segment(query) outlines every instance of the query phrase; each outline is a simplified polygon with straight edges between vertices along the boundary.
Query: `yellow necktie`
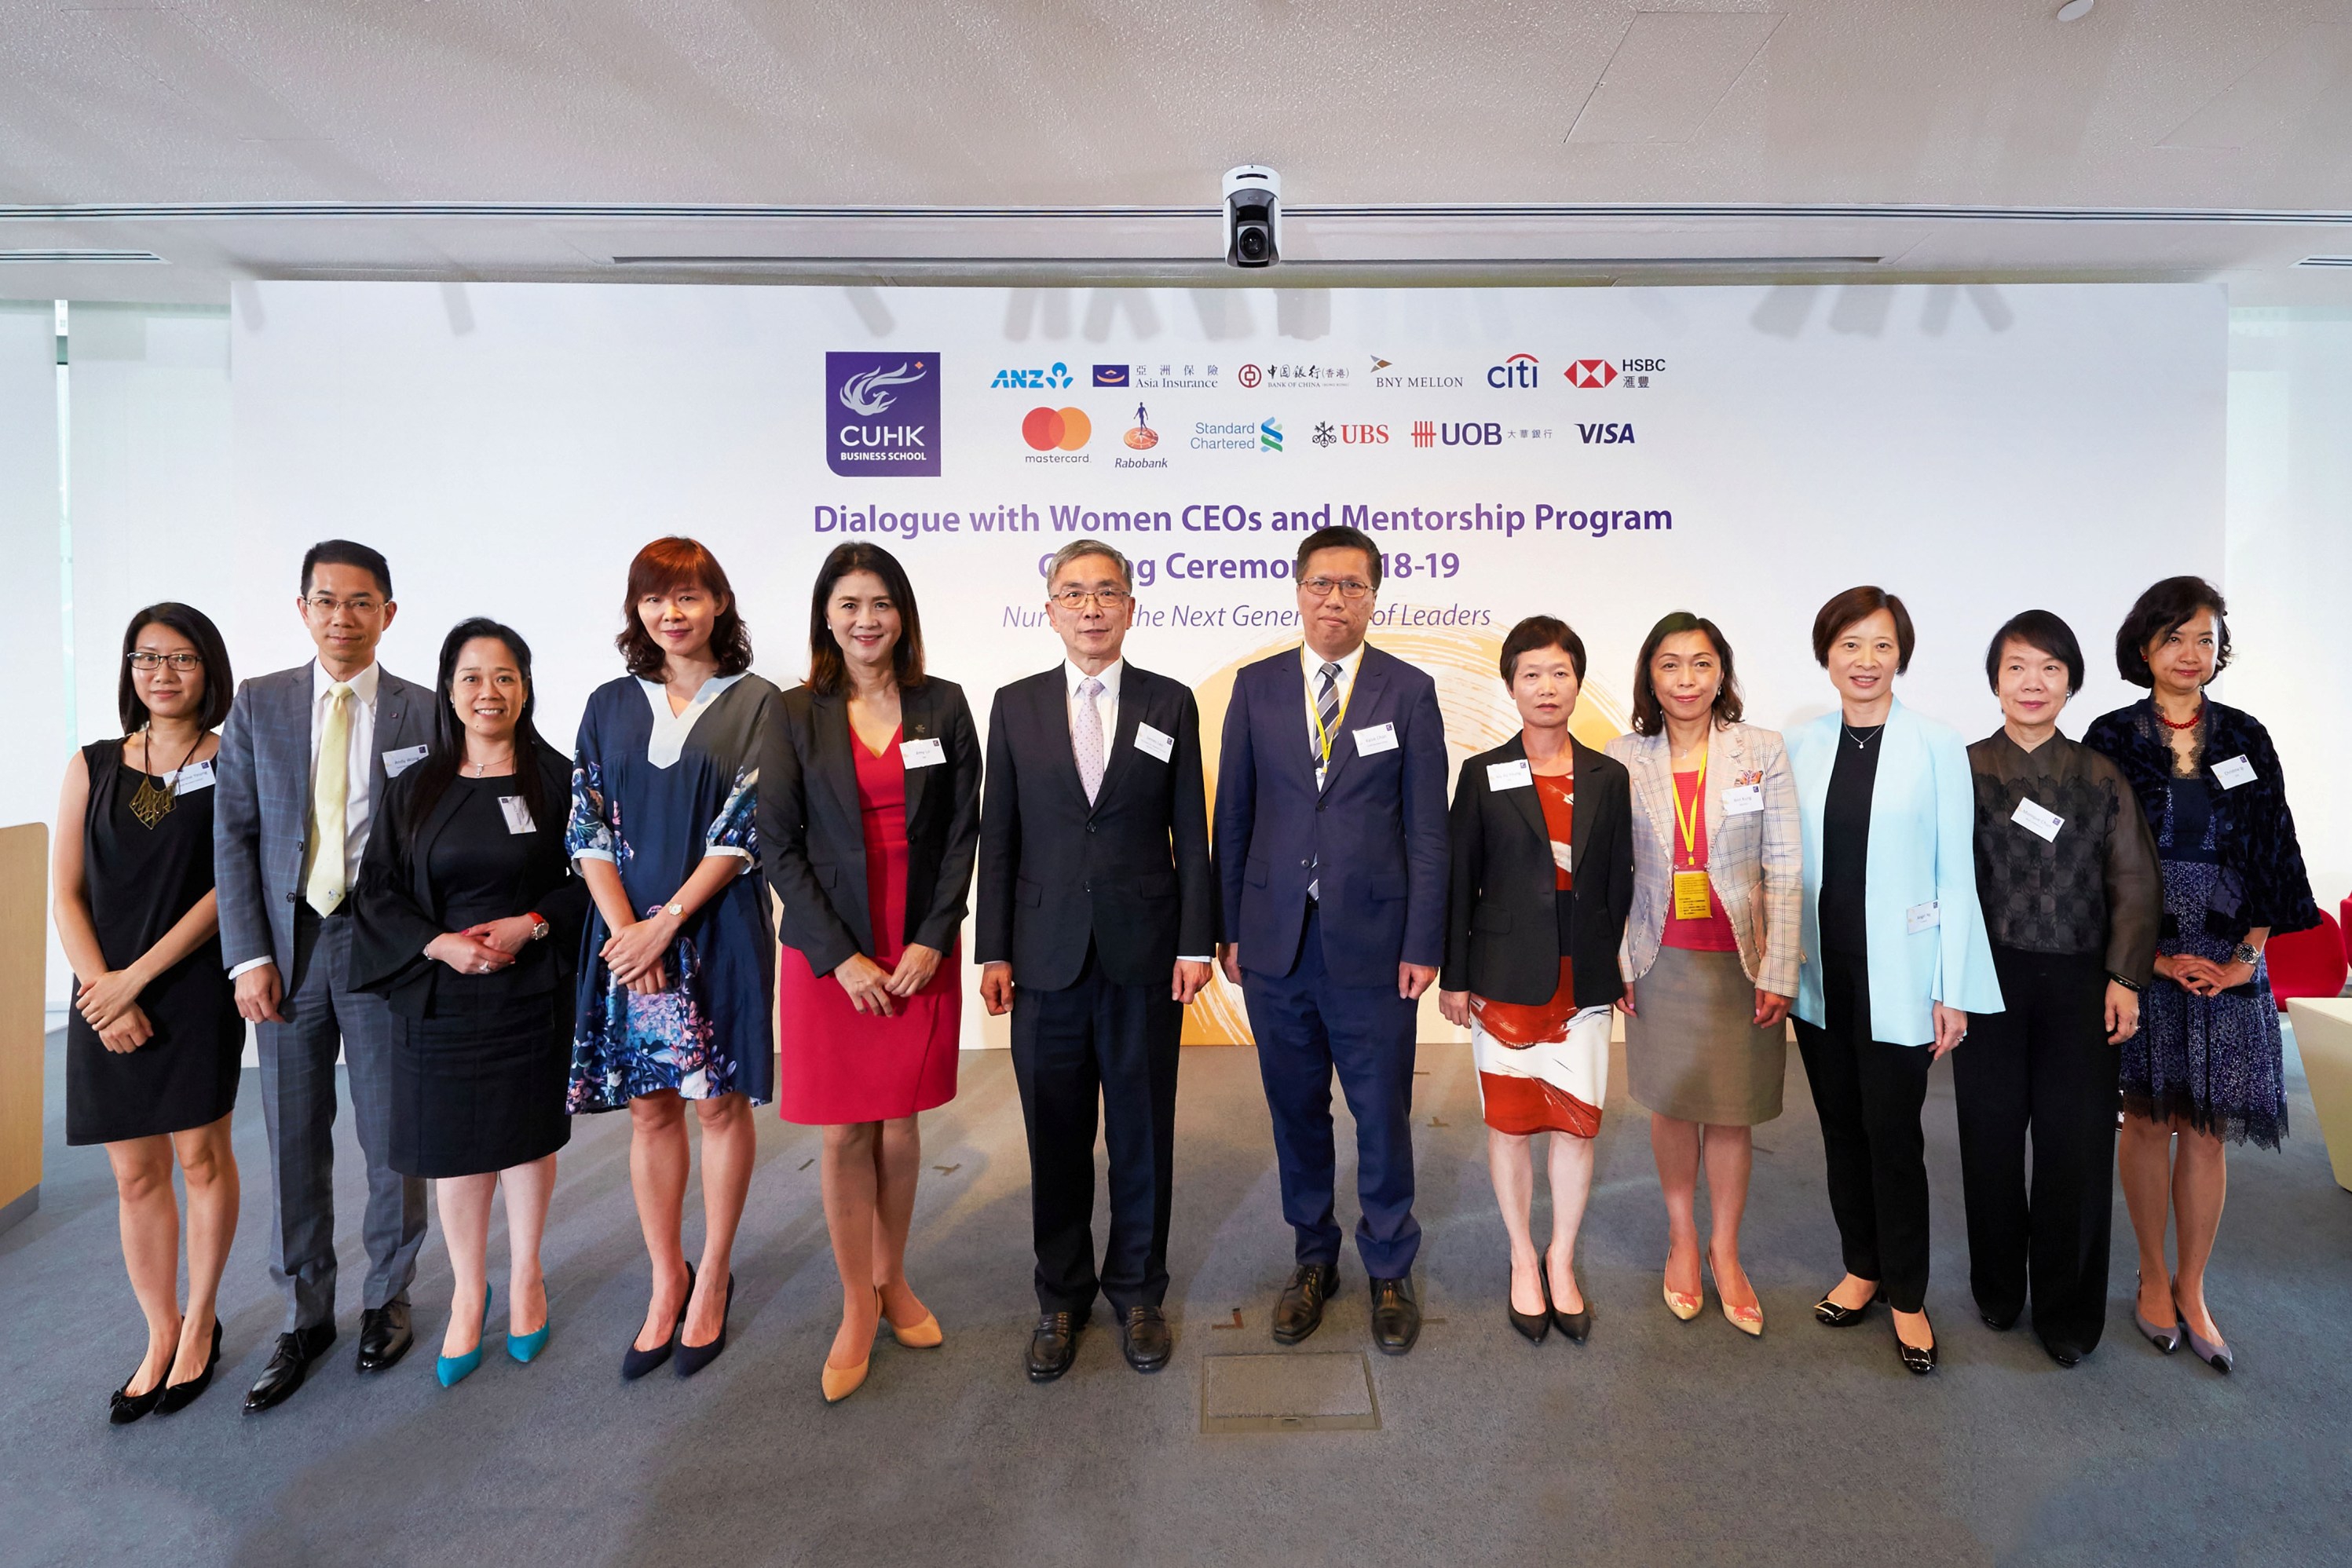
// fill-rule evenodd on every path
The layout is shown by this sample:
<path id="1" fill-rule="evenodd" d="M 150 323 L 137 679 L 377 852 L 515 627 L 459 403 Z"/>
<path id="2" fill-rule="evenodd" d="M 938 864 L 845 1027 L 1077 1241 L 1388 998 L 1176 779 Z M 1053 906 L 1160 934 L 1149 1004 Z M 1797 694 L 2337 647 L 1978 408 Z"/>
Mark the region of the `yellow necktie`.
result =
<path id="1" fill-rule="evenodd" d="M 320 915 L 331 915 L 345 898 L 345 854 L 352 685 L 338 682 L 331 686 L 314 777 L 310 864 L 306 881 L 306 900 Z"/>

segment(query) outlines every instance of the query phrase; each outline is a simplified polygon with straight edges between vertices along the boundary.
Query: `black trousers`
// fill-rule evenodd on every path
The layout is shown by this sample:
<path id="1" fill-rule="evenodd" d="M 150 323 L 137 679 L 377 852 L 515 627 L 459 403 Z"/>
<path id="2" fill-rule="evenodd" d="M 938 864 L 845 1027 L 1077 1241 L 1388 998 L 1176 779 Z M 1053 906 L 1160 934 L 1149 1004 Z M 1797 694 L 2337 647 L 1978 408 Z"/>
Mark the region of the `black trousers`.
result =
<path id="1" fill-rule="evenodd" d="M 2104 1010 L 2106 979 L 2101 955 L 2063 956 L 1993 948 L 2006 1011 L 1972 1019 L 1969 1038 L 1953 1058 L 1974 1298 L 1984 1313 L 2005 1323 L 2017 1318 L 2031 1295 L 2033 1325 L 2042 1338 L 2088 1352 L 2099 1342 L 2106 1313 L 2118 1092 L 2116 1048 L 2107 1043 Z M 2030 1188 L 2025 1154 L 2029 1133 L 2032 1144 Z"/>
<path id="2" fill-rule="evenodd" d="M 1929 1270 L 1929 1202 L 1921 1119 L 1933 1051 L 1931 1046 L 1907 1047 L 1873 1040 L 1866 965 L 1850 956 L 1824 952 L 1824 1027 L 1797 1021 L 1798 1041 L 1820 1120 L 1831 1206 L 1841 1236 L 1843 1267 L 1859 1279 L 1881 1281 L 1895 1311 L 1922 1312 Z"/>
<path id="3" fill-rule="evenodd" d="M 1171 1201 L 1174 1120 L 1182 1009 L 1170 996 L 1171 977 L 1138 986 L 1108 981 L 1091 946 L 1077 981 L 1060 990 L 1017 988 L 1012 1019 L 1012 1054 L 1026 1125 L 1032 1173 L 1035 1289 L 1042 1312 L 1069 1312 L 1083 1322 L 1099 1291 L 1122 1316 L 1131 1306 L 1161 1304 L 1169 1284 L 1166 1258 Z M 1110 1209 L 1109 1234 L 1097 1275 L 1091 1236 L 1098 1098 L 1108 1153 Z"/>

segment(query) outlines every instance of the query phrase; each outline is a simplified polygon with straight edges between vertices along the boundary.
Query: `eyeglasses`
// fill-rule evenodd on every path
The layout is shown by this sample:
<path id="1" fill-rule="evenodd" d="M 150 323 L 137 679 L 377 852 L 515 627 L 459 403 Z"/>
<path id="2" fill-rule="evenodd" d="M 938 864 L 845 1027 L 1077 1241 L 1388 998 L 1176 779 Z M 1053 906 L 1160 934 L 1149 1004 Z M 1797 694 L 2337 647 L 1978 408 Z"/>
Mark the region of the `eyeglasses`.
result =
<path id="1" fill-rule="evenodd" d="M 1335 590 L 1346 602 L 1359 601 L 1373 591 L 1371 585 L 1357 580 L 1340 580 L 1319 576 L 1303 580 L 1301 587 L 1311 596 L 1318 599 L 1328 598 Z"/>
<path id="2" fill-rule="evenodd" d="M 145 672 L 152 672 L 166 663 L 176 672 L 185 674 L 200 668 L 203 663 L 201 655 L 193 652 L 180 652 L 165 654 L 147 650 L 139 650 L 125 655 L 131 667 Z"/>
<path id="3" fill-rule="evenodd" d="M 355 615 L 366 615 L 380 610 L 383 601 L 372 595 L 361 594 L 341 600 L 322 593 L 306 596 L 303 601 L 310 610 L 321 616 L 331 616 L 340 610 L 346 610 Z"/>
<path id="4" fill-rule="evenodd" d="M 1052 599 L 1064 609 L 1080 612 L 1091 604 L 1098 604 L 1106 610 L 1115 610 L 1131 597 L 1127 592 L 1118 590 L 1092 591 L 1072 588 L 1060 591 L 1051 595 Z"/>

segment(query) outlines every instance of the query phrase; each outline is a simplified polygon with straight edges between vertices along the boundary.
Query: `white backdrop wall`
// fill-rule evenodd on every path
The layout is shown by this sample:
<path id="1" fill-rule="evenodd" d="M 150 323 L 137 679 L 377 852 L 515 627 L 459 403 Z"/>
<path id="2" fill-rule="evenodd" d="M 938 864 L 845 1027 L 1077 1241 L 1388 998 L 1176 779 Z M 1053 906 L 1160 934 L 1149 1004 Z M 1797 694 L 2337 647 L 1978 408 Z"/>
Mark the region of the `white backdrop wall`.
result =
<path id="1" fill-rule="evenodd" d="M 0 685 L 0 721 L 10 739 L 11 766 L 0 769 L 0 825 L 49 819 L 57 800 L 56 762 L 69 746 L 63 671 L 58 532 L 58 431 L 53 305 L 42 301 L 0 303 L 0 538 L 12 589 L 10 614 L 0 618 L 0 660 L 9 674 Z"/>

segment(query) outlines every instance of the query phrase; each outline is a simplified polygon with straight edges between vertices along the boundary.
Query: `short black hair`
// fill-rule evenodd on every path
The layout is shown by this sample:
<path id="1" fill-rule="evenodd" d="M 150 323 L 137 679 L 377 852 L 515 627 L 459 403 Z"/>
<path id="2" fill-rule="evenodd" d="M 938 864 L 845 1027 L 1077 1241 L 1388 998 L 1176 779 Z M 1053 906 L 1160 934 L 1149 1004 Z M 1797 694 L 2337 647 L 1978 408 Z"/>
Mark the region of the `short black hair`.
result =
<path id="1" fill-rule="evenodd" d="M 1698 632 L 1709 639 L 1720 667 L 1722 678 L 1710 712 L 1716 728 L 1738 723 L 1743 718 L 1744 706 L 1738 687 L 1731 647 L 1714 622 L 1686 612 L 1675 612 L 1662 618 L 1651 630 L 1639 651 L 1634 680 L 1632 726 L 1636 735 L 1652 736 L 1664 733 L 1664 714 L 1655 690 L 1651 666 L 1659 647 L 1668 637 L 1685 632 Z"/>
<path id="2" fill-rule="evenodd" d="M 366 545 L 347 539 L 329 539 L 317 542 L 306 551 L 301 565 L 300 591 L 305 598 L 310 593 L 314 569 L 322 564 L 345 565 L 367 570 L 374 576 L 380 594 L 388 601 L 394 598 L 392 581 L 388 563 L 382 553 Z"/>
<path id="3" fill-rule="evenodd" d="M 1294 574 L 1295 580 L 1303 581 L 1307 560 L 1317 551 L 1333 549 L 1349 549 L 1363 551 L 1368 558 L 1370 586 L 1377 591 L 1382 580 L 1383 570 L 1381 552 L 1370 537 L 1356 528 L 1335 524 L 1320 528 L 1308 535 L 1301 543 L 1297 553 Z"/>
<path id="4" fill-rule="evenodd" d="M 2070 697 L 2081 690 L 2084 678 L 2084 661 L 2078 641 L 2068 624 L 2053 612 L 2039 609 L 2025 611 L 2011 618 L 1994 635 L 1987 650 L 1986 669 L 1989 685 L 1998 694 L 2000 667 L 2006 644 L 2013 639 L 2064 664 L 2068 671 Z"/>
<path id="5" fill-rule="evenodd" d="M 1818 613 L 1812 631 L 1812 643 L 1817 662 L 1826 668 L 1831 646 L 1843 632 L 1882 610 L 1889 612 L 1895 625 L 1898 651 L 1898 674 L 1906 673 L 1916 646 L 1914 625 L 1901 599 L 1875 585 L 1853 587 L 1832 598 Z"/>
<path id="6" fill-rule="evenodd" d="M 150 625 L 163 625 L 179 633 L 194 645 L 202 662 L 205 686 L 198 723 L 206 731 L 219 727 L 230 714 L 235 693 L 235 678 L 224 640 L 214 622 L 198 609 L 178 601 L 163 601 L 143 608 L 132 616 L 124 632 L 118 699 L 119 713 L 124 735 L 133 734 L 148 722 L 149 712 L 138 695 L 128 656 L 136 649 L 139 633 Z"/>
<path id="7" fill-rule="evenodd" d="M 1524 653 L 1554 646 L 1568 653 L 1580 685 L 1584 682 L 1587 667 L 1587 652 L 1580 636 L 1563 620 L 1541 614 L 1526 617 L 1516 624 L 1504 641 L 1499 660 L 1499 673 L 1507 687 L 1515 683 L 1516 660 Z"/>
<path id="8" fill-rule="evenodd" d="M 2145 653 L 2150 643 L 2184 625 L 2201 610 L 2210 610 L 2216 621 L 2216 656 L 2213 674 L 2216 677 L 2229 665 L 2232 647 L 2226 617 L 2226 602 L 2220 591 L 2200 576 L 2183 575 L 2158 580 L 2140 595 L 2116 633 L 2116 654 L 2119 675 L 2129 684 L 2151 689 L 2155 681 Z"/>

